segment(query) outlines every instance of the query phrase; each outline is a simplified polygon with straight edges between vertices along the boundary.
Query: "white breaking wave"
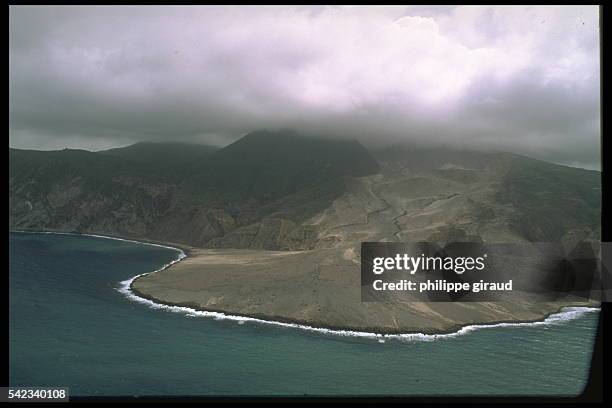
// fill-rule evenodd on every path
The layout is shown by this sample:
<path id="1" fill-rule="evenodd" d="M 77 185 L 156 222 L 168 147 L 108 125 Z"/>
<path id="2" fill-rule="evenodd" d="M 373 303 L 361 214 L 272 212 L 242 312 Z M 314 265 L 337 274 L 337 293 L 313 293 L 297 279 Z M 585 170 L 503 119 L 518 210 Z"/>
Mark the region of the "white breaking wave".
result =
<path id="1" fill-rule="evenodd" d="M 478 324 L 464 326 L 456 332 L 439 334 L 410 333 L 398 334 L 386 334 L 360 331 L 331 329 L 316 327 L 295 323 L 291 323 L 240 316 L 217 312 L 199 310 L 182 306 L 174 306 L 156 302 L 136 295 L 131 289 L 131 283 L 139 277 L 159 272 L 180 261 L 186 257 L 184 251 L 178 248 L 165 245 L 94 234 L 87 234 L 60 232 L 39 232 L 14 230 L 14 232 L 71 235 L 77 235 L 118 240 L 171 249 L 177 251 L 179 255 L 175 260 L 154 271 L 140 274 L 121 282 L 116 290 L 131 300 L 148 306 L 153 309 L 159 309 L 171 312 L 183 314 L 189 317 L 199 317 L 212 318 L 216 320 L 227 320 L 236 321 L 240 324 L 247 322 L 253 322 L 263 324 L 294 328 L 325 334 L 355 337 L 379 339 L 379 343 L 384 343 L 384 339 L 395 339 L 405 341 L 431 341 L 460 336 L 481 329 L 507 327 L 523 327 L 546 326 L 554 325 L 575 319 L 587 313 L 598 312 L 600 308 L 590 307 L 564 307 L 561 311 L 552 314 L 542 320 L 534 322 L 525 322 Z"/>
<path id="2" fill-rule="evenodd" d="M 384 339 L 395 339 L 405 341 L 430 341 L 463 335 L 479 329 L 499 327 L 510 327 L 552 325 L 557 323 L 571 320 L 590 312 L 599 311 L 599 308 L 581 307 L 568 307 L 557 313 L 552 314 L 542 321 L 532 322 L 501 323 L 465 326 L 453 333 L 435 334 L 414 333 L 396 334 L 387 334 L 368 332 L 322 328 L 295 323 L 290 323 L 228 314 L 219 312 L 205 311 L 182 306 L 176 306 L 159 303 L 136 295 L 130 288 L 132 281 L 137 278 L 148 273 L 144 273 L 122 282 L 117 290 L 133 301 L 144 304 L 154 309 L 159 309 L 171 312 L 184 314 L 189 317 L 197 317 L 212 318 L 216 320 L 225 320 L 236 321 L 240 324 L 251 322 L 300 329 L 324 334 L 355 337 L 378 339 L 380 343 L 384 343 Z"/>

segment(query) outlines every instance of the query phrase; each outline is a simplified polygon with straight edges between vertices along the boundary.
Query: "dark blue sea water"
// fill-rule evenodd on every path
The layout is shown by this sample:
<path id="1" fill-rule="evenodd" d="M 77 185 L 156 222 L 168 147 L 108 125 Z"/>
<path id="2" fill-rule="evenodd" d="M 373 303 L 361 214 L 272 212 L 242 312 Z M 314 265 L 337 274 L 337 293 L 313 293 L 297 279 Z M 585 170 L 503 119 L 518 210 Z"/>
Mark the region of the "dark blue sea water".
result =
<path id="1" fill-rule="evenodd" d="M 486 328 L 460 336 L 432 341 L 411 341 L 387 340 L 383 345 L 375 339 L 336 336 L 250 322 L 240 325 L 233 321 L 220 321 L 154 309 L 129 300 L 116 290 L 118 283 L 138 274 L 154 270 L 176 258 L 175 250 L 116 240 L 70 235 L 10 233 L 10 386 L 69 386 L 73 395 L 326 395 L 384 394 L 403 395 L 480 394 L 563 395 L 580 393 L 587 379 L 598 313 L 586 313 L 575 319 L 537 326 Z"/>

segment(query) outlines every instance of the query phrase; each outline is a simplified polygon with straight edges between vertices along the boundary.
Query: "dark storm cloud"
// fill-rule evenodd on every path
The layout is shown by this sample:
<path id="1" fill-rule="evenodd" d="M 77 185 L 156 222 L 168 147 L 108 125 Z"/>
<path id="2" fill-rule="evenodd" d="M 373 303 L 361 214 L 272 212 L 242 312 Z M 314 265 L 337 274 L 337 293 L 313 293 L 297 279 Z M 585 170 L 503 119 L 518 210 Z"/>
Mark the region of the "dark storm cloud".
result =
<path id="1" fill-rule="evenodd" d="M 71 147 L 98 149 L 144 140 L 181 140 L 224 144 L 253 129 L 287 127 L 339 137 L 357 137 L 368 145 L 397 142 L 450 144 L 475 148 L 509 150 L 575 165 L 597 166 L 599 161 L 599 91 L 598 12 L 596 7 L 485 8 L 481 7 L 352 7 L 10 7 L 9 92 L 10 146 L 41 149 Z"/>

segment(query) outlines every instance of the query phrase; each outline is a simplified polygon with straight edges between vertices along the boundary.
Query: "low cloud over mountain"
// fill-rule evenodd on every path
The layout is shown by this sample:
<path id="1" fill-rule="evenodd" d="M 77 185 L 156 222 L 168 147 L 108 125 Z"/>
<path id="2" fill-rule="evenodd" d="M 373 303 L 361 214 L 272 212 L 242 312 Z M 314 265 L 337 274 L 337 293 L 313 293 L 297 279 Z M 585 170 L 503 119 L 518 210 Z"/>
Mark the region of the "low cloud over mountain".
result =
<path id="1" fill-rule="evenodd" d="M 223 146 L 251 130 L 263 128 L 294 128 L 307 133 L 359 139 L 363 144 L 407 142 L 414 144 L 437 144 L 512 151 L 566 164 L 599 168 L 599 18 L 597 6 L 521 8 L 513 7 L 329 7 L 11 7 L 9 32 L 10 146 L 20 148 L 51 149 L 67 147 L 98 149 L 121 146 L 140 141 L 198 141 Z"/>

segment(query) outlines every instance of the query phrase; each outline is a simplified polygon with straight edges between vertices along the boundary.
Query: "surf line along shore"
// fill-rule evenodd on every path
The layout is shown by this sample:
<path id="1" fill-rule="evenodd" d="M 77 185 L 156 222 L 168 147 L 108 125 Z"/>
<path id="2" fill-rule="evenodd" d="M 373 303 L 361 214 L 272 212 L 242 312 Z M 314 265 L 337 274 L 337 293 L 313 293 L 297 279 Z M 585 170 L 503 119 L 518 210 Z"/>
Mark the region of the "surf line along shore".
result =
<path id="1" fill-rule="evenodd" d="M 403 341 L 429 341 L 455 337 L 467 334 L 481 329 L 496 328 L 549 326 L 572 320 L 580 317 L 587 313 L 597 312 L 601 309 L 595 307 L 573 306 L 561 306 L 557 312 L 551 313 L 539 320 L 518 322 L 500 322 L 465 325 L 454 331 L 442 332 L 435 334 L 429 333 L 411 332 L 394 334 L 327 328 L 307 325 L 296 322 L 295 323 L 257 318 L 244 315 L 235 315 L 222 312 L 210 311 L 184 306 L 167 304 L 149 299 L 130 287 L 132 282 L 137 278 L 149 274 L 145 273 L 134 277 L 122 282 L 117 290 L 133 301 L 146 305 L 152 308 L 185 315 L 189 317 L 198 317 L 211 318 L 215 320 L 226 320 L 235 321 L 241 324 L 248 322 L 297 329 L 328 335 L 378 339 L 393 339 Z"/>
<path id="2" fill-rule="evenodd" d="M 190 256 L 190 248 L 183 248 L 167 242 L 145 241 L 139 240 L 129 237 L 121 237 L 90 233 L 83 233 L 64 231 L 11 230 L 9 232 L 41 234 L 52 234 L 82 236 L 103 239 L 111 239 L 139 244 L 166 248 L 176 251 L 178 255 L 174 260 L 154 271 L 143 273 L 121 282 L 115 289 L 129 299 L 155 309 L 177 313 L 192 317 L 203 317 L 218 320 L 225 320 L 236 321 L 240 323 L 251 322 L 260 324 L 299 329 L 323 334 L 343 336 L 382 339 L 394 339 L 406 341 L 428 341 L 453 337 L 463 335 L 481 329 L 501 327 L 524 327 L 546 325 L 554 325 L 577 318 L 585 314 L 599 311 L 599 307 L 590 307 L 579 305 L 569 305 L 561 306 L 555 311 L 541 318 L 527 321 L 504 321 L 468 324 L 460 326 L 453 330 L 443 331 L 435 333 L 412 332 L 400 333 L 387 333 L 314 326 L 298 321 L 280 321 L 244 315 L 207 310 L 181 305 L 174 305 L 165 303 L 133 290 L 131 284 L 138 278 L 162 271 Z"/>
<path id="3" fill-rule="evenodd" d="M 313 325 L 309 322 L 288 318 L 268 318 L 263 315 L 253 315 L 229 312 L 224 310 L 213 310 L 190 302 L 176 303 L 170 301 L 159 299 L 149 293 L 144 293 L 134 287 L 134 281 L 149 274 L 143 274 L 124 282 L 125 293 L 134 300 L 148 305 L 153 308 L 186 314 L 191 317 L 207 317 L 219 320 L 233 320 L 241 323 L 250 322 L 296 328 L 320 333 L 349 336 L 406 339 L 404 340 L 417 339 L 428 340 L 463 334 L 480 328 L 513 326 L 517 325 L 521 326 L 533 324 L 553 324 L 579 316 L 583 313 L 598 310 L 598 308 L 580 304 L 573 304 L 557 305 L 545 314 L 532 319 L 499 320 L 495 321 L 459 323 L 452 327 L 427 332 L 407 330 L 403 332 L 389 332 L 373 330 L 362 330 L 349 327 L 336 327 L 318 324 Z M 160 271 L 168 268 L 164 267 Z"/>

